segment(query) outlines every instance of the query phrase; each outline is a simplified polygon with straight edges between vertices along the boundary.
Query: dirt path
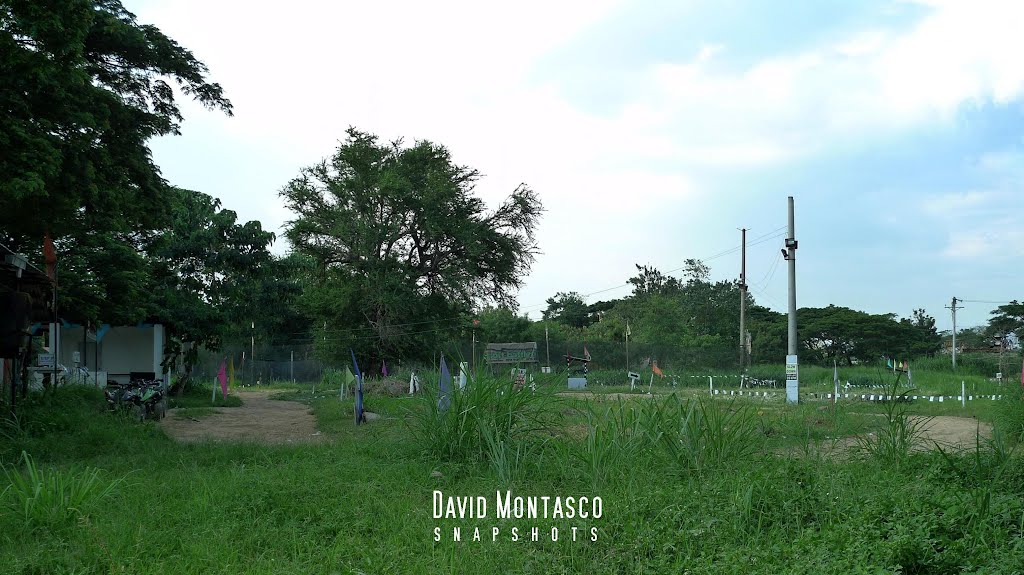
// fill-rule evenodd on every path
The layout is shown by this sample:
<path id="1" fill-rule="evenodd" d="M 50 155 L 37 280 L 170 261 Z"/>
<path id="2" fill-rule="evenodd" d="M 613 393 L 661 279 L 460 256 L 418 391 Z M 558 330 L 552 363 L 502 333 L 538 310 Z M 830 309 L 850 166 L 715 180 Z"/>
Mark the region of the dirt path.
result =
<path id="1" fill-rule="evenodd" d="M 992 429 L 990 423 L 980 422 L 974 418 L 951 416 L 934 416 L 924 424 L 922 431 L 922 438 L 929 448 L 934 447 L 933 442 L 938 444 L 942 447 L 951 447 L 971 449 L 977 445 L 979 432 L 982 440 L 991 437 Z M 919 421 L 927 418 L 913 418 Z"/>
<path id="2" fill-rule="evenodd" d="M 243 401 L 243 406 L 234 408 L 217 408 L 217 413 L 201 417 L 198 421 L 174 416 L 177 410 L 170 410 L 167 417 L 161 421 L 161 426 L 170 437 L 179 441 L 191 442 L 204 441 L 227 442 L 253 442 L 283 444 L 317 442 L 326 439 L 316 428 L 316 421 L 309 407 L 298 402 L 267 399 L 274 392 L 241 390 L 236 392 Z"/>

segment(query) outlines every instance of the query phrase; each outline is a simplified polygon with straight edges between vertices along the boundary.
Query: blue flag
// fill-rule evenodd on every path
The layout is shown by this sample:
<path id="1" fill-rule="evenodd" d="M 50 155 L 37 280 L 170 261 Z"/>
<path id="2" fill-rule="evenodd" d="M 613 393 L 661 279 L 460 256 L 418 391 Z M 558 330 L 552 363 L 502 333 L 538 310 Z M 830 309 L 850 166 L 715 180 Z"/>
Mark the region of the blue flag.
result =
<path id="1" fill-rule="evenodd" d="M 442 354 L 440 364 L 440 379 L 439 383 L 440 387 L 440 395 L 438 405 L 438 409 L 441 411 L 446 411 L 450 405 L 450 398 L 452 378 L 443 355 Z"/>
<path id="2" fill-rule="evenodd" d="M 354 368 L 356 381 L 355 402 L 354 413 L 356 426 L 362 423 L 364 419 L 363 412 L 363 399 L 362 376 L 355 356 L 354 351 L 350 350 L 352 357 Z"/>

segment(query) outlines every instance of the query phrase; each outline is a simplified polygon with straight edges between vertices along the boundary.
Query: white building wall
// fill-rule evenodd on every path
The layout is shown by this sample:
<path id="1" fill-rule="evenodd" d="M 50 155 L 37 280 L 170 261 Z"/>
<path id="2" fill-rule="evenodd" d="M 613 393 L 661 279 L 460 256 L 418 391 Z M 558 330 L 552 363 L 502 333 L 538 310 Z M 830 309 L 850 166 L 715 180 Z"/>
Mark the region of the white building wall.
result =
<path id="1" fill-rule="evenodd" d="M 112 327 L 104 336 L 101 343 L 102 355 L 101 368 L 108 373 L 109 378 L 127 381 L 130 372 L 147 372 L 154 371 L 154 341 L 155 328 L 119 327 Z M 160 361 L 156 361 L 157 367 Z"/>
<path id="2" fill-rule="evenodd" d="M 126 383 L 131 372 L 154 372 L 158 379 L 162 377 L 163 371 L 161 366 L 165 333 L 164 326 L 158 324 L 151 327 L 113 327 L 106 332 L 99 345 L 99 370 L 105 372 L 110 380 Z M 60 327 L 59 362 L 69 368 L 74 366 L 73 353 L 81 349 L 83 328 L 66 328 Z M 94 356 L 92 350 L 94 343 L 90 342 L 87 346 L 91 351 L 86 363 L 91 371 L 96 369 Z"/>

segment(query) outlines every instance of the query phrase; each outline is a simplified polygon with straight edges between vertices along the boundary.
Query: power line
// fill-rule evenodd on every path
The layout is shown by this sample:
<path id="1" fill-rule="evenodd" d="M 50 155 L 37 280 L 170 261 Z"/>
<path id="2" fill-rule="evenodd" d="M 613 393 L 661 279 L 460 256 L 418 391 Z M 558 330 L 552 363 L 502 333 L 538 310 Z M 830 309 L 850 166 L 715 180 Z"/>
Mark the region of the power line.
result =
<path id="1" fill-rule="evenodd" d="M 755 245 L 781 237 L 785 235 L 786 226 L 782 226 L 760 236 L 753 241 L 748 243 L 748 246 Z M 694 258 L 702 262 L 706 262 L 738 252 L 742 246 L 736 246 L 704 258 Z M 597 295 L 632 285 L 628 282 L 580 295 L 586 300 L 595 295 Z M 520 307 L 520 312 L 527 313 L 541 308 L 547 305 L 547 302 Z M 667 275 L 686 269 L 687 265 L 685 265 L 663 272 Z"/>
<path id="2" fill-rule="evenodd" d="M 780 252 L 776 254 L 774 261 L 770 268 L 763 278 L 758 282 L 753 284 L 762 288 L 767 286 L 768 282 L 773 278 L 779 264 L 783 259 Z"/>
<path id="3" fill-rule="evenodd" d="M 773 303 L 780 307 L 785 307 L 780 302 L 771 296 L 763 290 L 758 288 L 752 288 L 753 291 L 763 296 Z"/>

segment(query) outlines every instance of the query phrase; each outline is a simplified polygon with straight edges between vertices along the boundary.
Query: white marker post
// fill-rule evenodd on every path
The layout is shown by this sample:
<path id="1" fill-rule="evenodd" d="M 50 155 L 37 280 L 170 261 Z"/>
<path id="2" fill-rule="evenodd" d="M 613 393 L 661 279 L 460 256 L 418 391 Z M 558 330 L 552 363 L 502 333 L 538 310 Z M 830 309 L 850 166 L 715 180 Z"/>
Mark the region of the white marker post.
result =
<path id="1" fill-rule="evenodd" d="M 966 398 L 965 387 L 965 383 L 962 379 L 961 390 L 962 407 L 966 408 Z"/>
<path id="2" fill-rule="evenodd" d="M 714 394 L 713 383 L 713 378 L 712 376 L 708 376 L 709 380 L 709 394 L 713 395 Z"/>

